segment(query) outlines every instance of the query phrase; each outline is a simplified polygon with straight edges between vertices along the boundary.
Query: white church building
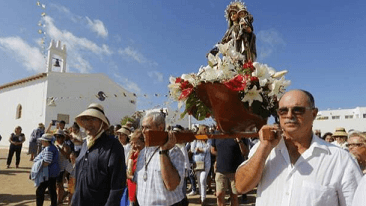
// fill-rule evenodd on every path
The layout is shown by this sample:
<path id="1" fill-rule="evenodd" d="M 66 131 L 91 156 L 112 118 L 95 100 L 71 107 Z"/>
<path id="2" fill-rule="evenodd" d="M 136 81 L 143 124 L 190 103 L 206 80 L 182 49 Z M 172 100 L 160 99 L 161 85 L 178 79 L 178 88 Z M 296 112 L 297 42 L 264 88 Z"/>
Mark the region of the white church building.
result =
<path id="1" fill-rule="evenodd" d="M 357 130 L 362 132 L 366 131 L 366 107 L 357 107 L 352 109 L 345 109 L 327 110 L 319 111 L 317 116 L 313 124 L 313 130 L 321 130 L 322 135 L 328 132 L 334 133 L 337 127 L 344 127 L 348 133 L 349 130 Z"/>
<path id="2" fill-rule="evenodd" d="M 26 141 L 22 147 L 28 147 L 30 135 L 33 129 L 37 128 L 38 123 L 43 123 L 47 127 L 52 120 L 62 121 L 63 119 L 66 123 L 66 127 L 70 127 L 74 122 L 74 118 L 88 107 L 89 104 L 96 103 L 103 105 L 106 114 L 111 124 L 119 124 L 122 118 L 127 115 L 132 115 L 136 109 L 136 97 L 133 93 L 129 92 L 103 74 L 92 74 L 70 73 L 66 73 L 66 45 L 61 46 L 60 40 L 56 43 L 52 40 L 48 52 L 48 60 L 46 72 L 8 83 L 0 86 L 0 134 L 3 138 L 0 142 L 0 147 L 9 147 L 8 139 L 13 132 L 16 126 L 22 126 L 22 132 L 26 137 Z M 54 64 L 62 68 L 58 71 L 53 71 Z"/>

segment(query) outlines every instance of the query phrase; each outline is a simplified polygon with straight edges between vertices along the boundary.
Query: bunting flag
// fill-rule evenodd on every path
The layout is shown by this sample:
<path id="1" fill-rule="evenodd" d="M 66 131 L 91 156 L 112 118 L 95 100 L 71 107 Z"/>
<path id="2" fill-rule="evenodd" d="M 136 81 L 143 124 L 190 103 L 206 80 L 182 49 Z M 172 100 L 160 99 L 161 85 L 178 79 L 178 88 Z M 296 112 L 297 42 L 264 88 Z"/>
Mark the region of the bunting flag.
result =
<path id="1" fill-rule="evenodd" d="M 133 95 L 128 95 L 124 92 L 121 94 L 109 94 L 101 91 L 97 93 L 98 94 L 87 96 L 60 96 L 48 97 L 48 101 L 52 100 L 56 102 L 62 100 L 66 99 L 70 100 L 81 99 L 89 99 L 93 100 L 95 98 L 101 101 L 103 101 L 109 98 L 109 99 L 114 98 L 126 98 L 128 102 L 132 104 L 136 104 L 138 100 L 138 102 L 145 106 L 147 106 L 150 108 L 156 108 L 165 107 L 173 103 L 173 101 L 169 100 L 168 101 L 164 101 L 163 105 L 158 104 L 158 105 L 153 106 L 153 101 L 146 101 L 147 99 L 152 100 L 151 97 L 167 97 L 170 95 L 155 93 L 154 95 L 144 94 L 138 95 L 135 93 L 131 94 Z"/>
<path id="2" fill-rule="evenodd" d="M 41 51 L 43 54 L 45 60 L 47 55 L 45 43 L 46 41 L 46 34 L 45 29 L 46 25 L 42 22 L 44 22 L 44 20 L 43 18 L 47 15 L 45 11 L 46 7 L 47 6 L 39 1 L 37 1 L 36 4 L 38 7 L 42 9 L 42 11 L 40 15 L 41 16 L 41 20 L 38 23 L 38 27 L 39 25 L 40 29 L 38 29 L 38 32 L 41 36 L 42 34 L 40 42 Z"/>

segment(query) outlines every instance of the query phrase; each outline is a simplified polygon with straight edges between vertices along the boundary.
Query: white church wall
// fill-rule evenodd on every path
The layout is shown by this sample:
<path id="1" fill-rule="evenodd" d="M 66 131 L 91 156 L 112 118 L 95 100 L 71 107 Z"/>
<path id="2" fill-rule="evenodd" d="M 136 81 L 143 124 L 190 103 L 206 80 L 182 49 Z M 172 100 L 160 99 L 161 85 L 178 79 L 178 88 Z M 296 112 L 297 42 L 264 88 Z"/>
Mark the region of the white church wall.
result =
<path id="1" fill-rule="evenodd" d="M 48 110 L 46 118 L 47 125 L 52 120 L 57 120 L 57 114 L 64 114 L 69 115 L 69 124 L 65 125 L 67 127 L 72 125 L 75 117 L 83 111 L 92 103 L 98 103 L 103 105 L 106 114 L 111 124 L 118 124 L 123 116 L 133 114 L 136 108 L 135 104 L 131 104 L 130 100 L 136 101 L 136 98 L 129 92 L 124 89 L 102 74 L 85 74 L 65 73 L 51 72 L 49 75 L 49 87 L 47 95 L 48 98 L 53 97 L 55 102 L 56 106 L 48 106 Z M 104 101 L 98 100 L 97 95 L 101 90 L 106 95 Z"/>
<path id="2" fill-rule="evenodd" d="M 25 133 L 26 141 L 23 147 L 28 147 L 28 141 L 31 133 L 33 129 L 37 128 L 39 122 L 44 122 L 45 118 L 45 102 L 44 98 L 46 94 L 46 78 L 39 79 L 27 82 L 17 85 L 6 88 L 0 90 L 0 110 L 1 114 L 0 119 L 0 133 L 3 138 L 0 142 L 0 146 L 4 146 L 8 147 L 10 144 L 8 140 L 11 133 L 13 133 L 16 126 L 22 126 L 22 133 Z M 16 117 L 16 113 L 18 104 L 22 106 L 21 116 L 18 120 Z"/>

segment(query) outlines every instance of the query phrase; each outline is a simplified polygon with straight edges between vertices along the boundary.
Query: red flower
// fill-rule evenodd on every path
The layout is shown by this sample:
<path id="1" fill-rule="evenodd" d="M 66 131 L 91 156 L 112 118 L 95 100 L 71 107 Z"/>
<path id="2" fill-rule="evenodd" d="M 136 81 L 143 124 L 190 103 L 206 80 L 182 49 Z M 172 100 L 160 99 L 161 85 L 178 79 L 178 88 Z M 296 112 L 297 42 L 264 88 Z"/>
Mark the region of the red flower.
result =
<path id="1" fill-rule="evenodd" d="M 192 86 L 188 81 L 182 81 L 182 82 L 180 86 L 181 89 L 183 90 L 187 88 L 193 88 L 193 84 Z"/>
<path id="2" fill-rule="evenodd" d="M 183 80 L 179 77 L 177 77 L 175 81 L 175 83 L 179 83 Z"/>
<path id="3" fill-rule="evenodd" d="M 192 92 L 193 91 L 193 87 L 192 87 L 190 88 L 189 88 L 182 90 L 182 92 L 179 98 L 178 97 L 179 100 L 187 98 Z"/>
<path id="4" fill-rule="evenodd" d="M 258 77 L 252 76 L 250 79 L 251 82 L 258 82 L 259 81 Z"/>
<path id="5" fill-rule="evenodd" d="M 227 82 L 223 83 L 225 84 L 225 86 L 234 91 L 240 91 L 244 90 L 246 86 L 246 82 L 248 78 L 248 76 L 237 75 L 237 76 Z"/>
<path id="6" fill-rule="evenodd" d="M 248 62 L 243 65 L 243 69 L 249 69 L 253 72 L 255 69 L 252 62 L 250 61 Z"/>
<path id="7" fill-rule="evenodd" d="M 192 92 L 193 90 L 193 85 L 191 84 L 187 81 L 180 80 L 182 81 L 180 87 L 182 91 L 181 96 L 180 94 L 179 100 L 187 98 Z"/>

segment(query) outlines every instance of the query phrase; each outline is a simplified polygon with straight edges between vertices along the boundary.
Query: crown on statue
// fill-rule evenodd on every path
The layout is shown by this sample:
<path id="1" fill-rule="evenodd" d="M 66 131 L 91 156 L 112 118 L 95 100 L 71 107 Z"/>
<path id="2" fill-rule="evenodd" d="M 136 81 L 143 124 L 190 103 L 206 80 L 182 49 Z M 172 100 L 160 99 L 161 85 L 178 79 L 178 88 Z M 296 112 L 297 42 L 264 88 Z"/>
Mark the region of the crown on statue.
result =
<path id="1" fill-rule="evenodd" d="M 230 21 L 230 13 L 233 12 L 233 11 L 238 13 L 241 10 L 245 10 L 245 12 L 247 8 L 246 7 L 245 3 L 239 0 L 237 0 L 235 1 L 230 3 L 227 7 L 225 11 L 225 17 L 227 21 Z"/>

